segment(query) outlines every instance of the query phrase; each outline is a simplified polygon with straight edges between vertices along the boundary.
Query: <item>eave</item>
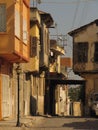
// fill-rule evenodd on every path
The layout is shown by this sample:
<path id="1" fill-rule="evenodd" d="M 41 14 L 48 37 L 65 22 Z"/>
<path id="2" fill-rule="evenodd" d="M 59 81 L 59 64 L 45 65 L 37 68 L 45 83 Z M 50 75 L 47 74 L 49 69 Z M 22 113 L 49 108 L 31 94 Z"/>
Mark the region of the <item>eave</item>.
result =
<path id="1" fill-rule="evenodd" d="M 64 48 L 62 48 L 58 46 L 54 47 L 56 48 L 52 47 L 50 49 L 58 55 L 65 55 L 65 51 Z"/>
<path id="2" fill-rule="evenodd" d="M 69 35 L 72 36 L 73 36 L 78 33 L 82 30 L 95 23 L 97 27 L 98 25 L 98 19 L 94 20 L 94 21 L 87 24 L 83 26 L 81 26 L 81 27 L 71 31 L 72 32 L 68 32 Z"/>
<path id="3" fill-rule="evenodd" d="M 77 74 L 81 75 L 84 74 L 98 74 L 98 70 L 96 70 L 90 71 L 92 70 L 84 71 L 75 71 L 74 69 L 74 73 Z"/>
<path id="4" fill-rule="evenodd" d="M 52 17 L 49 13 L 41 12 L 40 13 L 42 19 L 45 23 L 47 27 L 48 28 L 52 26 L 54 22 Z"/>

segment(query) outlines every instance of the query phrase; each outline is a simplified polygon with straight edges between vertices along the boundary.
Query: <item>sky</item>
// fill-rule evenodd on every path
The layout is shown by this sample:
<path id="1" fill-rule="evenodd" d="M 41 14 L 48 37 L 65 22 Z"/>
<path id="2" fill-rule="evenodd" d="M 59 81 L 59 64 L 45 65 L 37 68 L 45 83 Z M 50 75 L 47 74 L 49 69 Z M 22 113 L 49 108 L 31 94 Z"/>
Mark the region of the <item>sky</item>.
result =
<path id="1" fill-rule="evenodd" d="M 72 57 L 72 39 L 67 35 L 68 33 L 69 32 L 84 25 L 89 23 L 95 20 L 96 19 L 98 19 L 98 0 L 41 0 L 41 4 L 37 4 L 37 8 L 40 10 L 44 11 L 51 14 L 52 17 L 57 26 L 53 29 L 50 29 L 50 35 L 62 35 L 63 37 L 63 39 L 68 39 L 64 42 L 65 44 L 65 52 L 66 57 Z M 30 5 L 33 6 L 33 0 L 32 0 L 31 0 Z M 34 0 L 35 1 L 37 0 Z"/>

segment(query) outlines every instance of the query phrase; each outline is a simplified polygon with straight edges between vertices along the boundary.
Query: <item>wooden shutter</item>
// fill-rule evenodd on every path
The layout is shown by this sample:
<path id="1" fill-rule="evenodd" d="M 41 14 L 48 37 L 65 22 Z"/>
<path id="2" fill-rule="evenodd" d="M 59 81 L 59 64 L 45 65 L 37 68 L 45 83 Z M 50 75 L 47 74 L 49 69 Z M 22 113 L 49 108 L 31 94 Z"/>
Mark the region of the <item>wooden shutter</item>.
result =
<path id="1" fill-rule="evenodd" d="M 31 49 L 30 54 L 31 52 L 31 57 L 37 56 L 37 37 L 31 37 Z"/>

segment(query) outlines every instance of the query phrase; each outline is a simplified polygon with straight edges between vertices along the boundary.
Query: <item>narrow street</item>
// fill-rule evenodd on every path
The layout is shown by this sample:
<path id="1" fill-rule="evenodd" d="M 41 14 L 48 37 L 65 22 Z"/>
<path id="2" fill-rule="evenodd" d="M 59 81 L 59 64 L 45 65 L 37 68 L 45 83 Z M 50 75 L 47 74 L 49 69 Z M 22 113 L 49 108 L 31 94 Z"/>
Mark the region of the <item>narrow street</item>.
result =
<path id="1" fill-rule="evenodd" d="M 36 124 L 34 129 L 35 130 L 35 128 L 40 128 L 42 130 L 51 130 L 49 129 L 54 130 L 52 129 L 59 130 L 98 130 L 98 119 L 96 118 L 74 118 L 68 117 L 70 118 L 66 117 L 68 118 L 64 117 L 52 117 L 50 118 L 44 118 L 41 123 Z"/>
<path id="2" fill-rule="evenodd" d="M 30 0 L 0 0 L 0 130 L 98 130 L 98 15 L 97 11 L 98 7 L 98 0 Z M 90 118 L 95 115 L 97 118 Z"/>
<path id="3" fill-rule="evenodd" d="M 0 123 L 0 130 L 7 130 L 5 129 L 10 130 L 98 130 L 98 118 L 83 118 L 75 117 L 77 118 L 73 117 L 36 117 L 36 119 L 32 118 L 28 120 L 28 124 L 26 119 L 26 123 L 25 120 L 23 124 L 21 127 L 17 127 L 16 128 L 15 123 L 14 121 L 10 122 L 12 121 L 5 122 Z"/>

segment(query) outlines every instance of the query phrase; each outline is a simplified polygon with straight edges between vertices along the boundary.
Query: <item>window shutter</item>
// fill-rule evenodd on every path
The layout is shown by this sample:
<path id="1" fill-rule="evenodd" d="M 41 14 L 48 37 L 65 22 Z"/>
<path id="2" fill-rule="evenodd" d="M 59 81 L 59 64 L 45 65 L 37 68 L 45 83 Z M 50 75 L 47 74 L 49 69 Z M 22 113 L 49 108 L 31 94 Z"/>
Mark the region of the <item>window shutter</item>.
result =
<path id="1" fill-rule="evenodd" d="M 37 56 L 37 41 L 38 41 L 37 37 L 31 37 L 31 49 L 30 54 L 31 52 L 31 57 Z"/>

